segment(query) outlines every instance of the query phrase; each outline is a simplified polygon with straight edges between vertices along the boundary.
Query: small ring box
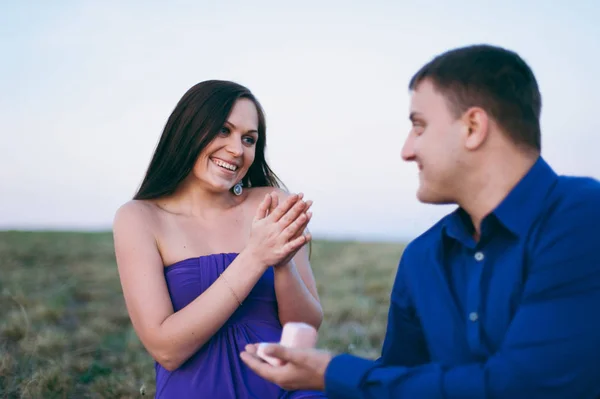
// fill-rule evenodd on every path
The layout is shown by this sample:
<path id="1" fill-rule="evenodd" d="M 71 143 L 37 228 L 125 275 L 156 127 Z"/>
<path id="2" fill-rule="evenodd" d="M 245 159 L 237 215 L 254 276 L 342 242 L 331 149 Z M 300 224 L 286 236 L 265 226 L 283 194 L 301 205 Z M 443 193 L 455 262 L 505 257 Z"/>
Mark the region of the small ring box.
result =
<path id="1" fill-rule="evenodd" d="M 311 326 L 305 323 L 297 322 L 289 322 L 284 325 L 280 341 L 280 345 L 293 348 L 309 349 L 315 347 L 317 340 L 317 331 Z M 257 350 L 257 355 L 265 361 L 274 366 L 279 366 L 283 364 L 281 360 L 264 354 L 264 347 L 269 343 L 259 343 Z"/>

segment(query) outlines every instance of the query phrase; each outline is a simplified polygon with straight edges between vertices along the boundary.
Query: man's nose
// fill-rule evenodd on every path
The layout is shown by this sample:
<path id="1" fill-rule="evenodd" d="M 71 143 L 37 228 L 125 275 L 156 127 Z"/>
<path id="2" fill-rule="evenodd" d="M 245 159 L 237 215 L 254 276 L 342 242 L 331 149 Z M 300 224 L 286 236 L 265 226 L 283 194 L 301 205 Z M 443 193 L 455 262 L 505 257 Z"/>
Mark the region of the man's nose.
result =
<path id="1" fill-rule="evenodd" d="M 401 155 L 403 160 L 405 161 L 409 161 L 413 160 L 415 156 L 414 149 L 414 139 L 412 134 L 409 134 L 407 138 L 406 139 L 401 151 Z"/>

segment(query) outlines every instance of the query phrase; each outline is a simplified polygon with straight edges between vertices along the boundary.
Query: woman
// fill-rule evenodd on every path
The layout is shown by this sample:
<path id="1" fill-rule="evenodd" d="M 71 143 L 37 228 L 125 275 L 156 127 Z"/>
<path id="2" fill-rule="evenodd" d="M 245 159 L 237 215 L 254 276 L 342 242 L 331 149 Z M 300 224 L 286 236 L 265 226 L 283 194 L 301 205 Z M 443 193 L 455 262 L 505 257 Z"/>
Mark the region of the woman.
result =
<path id="1" fill-rule="evenodd" d="M 134 328 L 144 346 L 155 359 L 157 398 L 311 398 L 324 397 L 321 393 L 304 391 L 287 392 L 256 375 L 240 361 L 239 354 L 247 343 L 279 340 L 283 323 L 300 320 L 318 328 L 322 320 L 322 312 L 306 248 L 311 236 L 305 230 L 311 216 L 310 201 L 303 201 L 302 195 L 289 195 L 279 188 L 278 180 L 265 160 L 266 131 L 264 114 L 259 103 L 248 89 L 233 82 L 221 81 L 206 81 L 193 86 L 181 99 L 169 118 L 139 190 L 132 200 L 120 207 L 115 216 L 114 233 L 116 259 L 127 308 Z"/>

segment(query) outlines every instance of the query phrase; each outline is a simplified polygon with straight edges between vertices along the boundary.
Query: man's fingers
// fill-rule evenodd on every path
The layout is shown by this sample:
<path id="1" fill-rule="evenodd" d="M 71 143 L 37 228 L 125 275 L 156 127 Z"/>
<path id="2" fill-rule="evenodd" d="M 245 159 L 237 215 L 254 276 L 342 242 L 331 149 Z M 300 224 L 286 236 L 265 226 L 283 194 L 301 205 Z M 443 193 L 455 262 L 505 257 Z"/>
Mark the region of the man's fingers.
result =
<path id="1" fill-rule="evenodd" d="M 258 349 L 257 344 L 247 344 L 245 347 L 245 351 L 252 354 L 256 354 Z"/>
<path id="2" fill-rule="evenodd" d="M 259 358 L 254 354 L 247 352 L 241 352 L 240 357 L 245 364 L 250 368 L 258 375 L 263 378 L 270 380 L 272 380 L 273 376 L 273 371 L 274 367 L 265 362 Z"/>
<path id="3" fill-rule="evenodd" d="M 303 363 L 305 359 L 305 355 L 301 352 L 278 344 L 270 344 L 265 346 L 264 351 L 265 355 L 276 357 L 285 362 L 298 363 Z"/>

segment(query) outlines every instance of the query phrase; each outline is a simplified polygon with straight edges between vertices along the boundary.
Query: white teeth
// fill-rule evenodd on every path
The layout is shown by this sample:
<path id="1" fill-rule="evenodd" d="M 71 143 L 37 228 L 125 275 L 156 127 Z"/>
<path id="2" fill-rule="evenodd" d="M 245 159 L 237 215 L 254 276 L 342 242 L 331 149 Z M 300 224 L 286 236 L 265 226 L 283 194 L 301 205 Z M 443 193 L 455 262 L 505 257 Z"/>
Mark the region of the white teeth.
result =
<path id="1" fill-rule="evenodd" d="M 226 162 L 222 161 L 218 159 L 212 159 L 214 163 L 221 167 L 234 171 L 237 170 L 238 167 L 235 165 L 230 164 Z"/>

